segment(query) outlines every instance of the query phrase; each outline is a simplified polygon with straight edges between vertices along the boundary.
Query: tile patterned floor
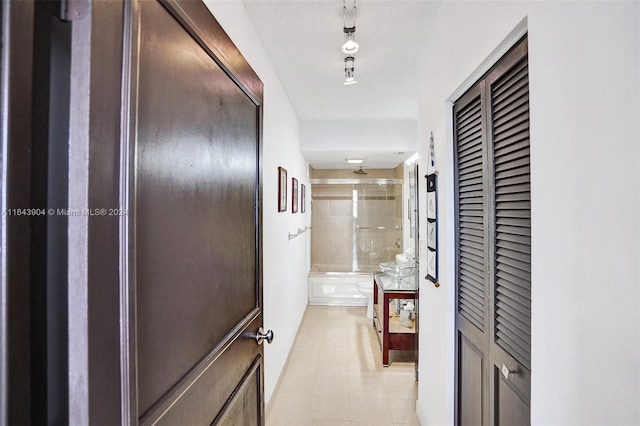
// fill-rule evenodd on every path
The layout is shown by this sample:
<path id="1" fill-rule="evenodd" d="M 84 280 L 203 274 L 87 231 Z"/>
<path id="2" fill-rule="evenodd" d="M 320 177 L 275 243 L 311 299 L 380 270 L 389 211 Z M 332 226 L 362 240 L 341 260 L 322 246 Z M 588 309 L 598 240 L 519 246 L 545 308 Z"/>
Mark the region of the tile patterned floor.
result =
<path id="1" fill-rule="evenodd" d="M 340 307 L 308 306 L 296 343 L 271 405 L 266 422 L 267 426 L 294 425 L 325 425 L 329 426 L 358 425 L 376 426 L 405 425 L 419 425 L 415 412 L 415 402 L 417 398 L 417 383 L 414 379 L 414 363 L 394 361 L 390 367 L 382 367 L 380 348 L 371 320 L 366 318 L 366 307 Z"/>

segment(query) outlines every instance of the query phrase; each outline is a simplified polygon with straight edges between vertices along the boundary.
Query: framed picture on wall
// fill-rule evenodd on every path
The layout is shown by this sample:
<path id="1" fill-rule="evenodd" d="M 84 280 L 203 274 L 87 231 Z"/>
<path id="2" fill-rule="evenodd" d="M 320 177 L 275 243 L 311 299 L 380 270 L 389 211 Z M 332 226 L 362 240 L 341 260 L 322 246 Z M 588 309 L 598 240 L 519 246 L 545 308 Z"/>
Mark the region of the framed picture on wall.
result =
<path id="1" fill-rule="evenodd" d="M 278 167 L 278 212 L 283 212 L 287 210 L 287 170 L 282 167 Z"/>
<path id="2" fill-rule="evenodd" d="M 427 218 L 435 220 L 436 218 L 436 195 L 435 191 L 433 192 L 427 192 Z"/>
<path id="3" fill-rule="evenodd" d="M 437 175 L 433 173 L 425 176 L 427 180 L 427 266 L 427 274 L 426 278 L 437 286 L 439 286 L 438 281 L 438 250 L 437 207 Z"/>
<path id="4" fill-rule="evenodd" d="M 292 178 L 292 207 L 291 212 L 293 213 L 297 213 L 298 211 L 298 181 L 296 178 Z"/>
<path id="5" fill-rule="evenodd" d="M 306 209 L 306 187 L 303 183 L 300 186 L 300 209 L 301 213 L 305 213 Z"/>
<path id="6" fill-rule="evenodd" d="M 436 250 L 436 223 L 434 222 L 428 222 L 427 225 L 427 247 L 433 250 Z"/>
<path id="7" fill-rule="evenodd" d="M 433 282 L 437 282 L 437 251 L 429 249 L 427 251 L 427 279 Z"/>

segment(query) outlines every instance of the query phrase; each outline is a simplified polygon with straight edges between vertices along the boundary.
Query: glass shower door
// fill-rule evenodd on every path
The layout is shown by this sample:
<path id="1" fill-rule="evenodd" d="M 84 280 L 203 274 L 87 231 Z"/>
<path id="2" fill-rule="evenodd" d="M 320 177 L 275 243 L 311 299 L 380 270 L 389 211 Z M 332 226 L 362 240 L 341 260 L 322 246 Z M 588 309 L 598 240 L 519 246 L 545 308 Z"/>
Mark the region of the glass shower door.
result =
<path id="1" fill-rule="evenodd" d="M 394 260 L 396 254 L 401 253 L 402 243 L 402 184 L 360 184 L 353 187 L 353 200 L 354 232 L 353 253 L 354 269 L 372 271 L 378 270 L 380 263 Z"/>
<path id="2" fill-rule="evenodd" d="M 369 183 L 357 183 L 352 180 L 342 182 L 338 179 L 332 179 L 330 183 L 312 183 L 312 245 L 311 250 L 312 272 L 370 272 L 379 271 L 379 263 L 395 260 L 395 255 L 402 251 L 402 217 L 403 211 L 402 184 L 381 182 Z"/>

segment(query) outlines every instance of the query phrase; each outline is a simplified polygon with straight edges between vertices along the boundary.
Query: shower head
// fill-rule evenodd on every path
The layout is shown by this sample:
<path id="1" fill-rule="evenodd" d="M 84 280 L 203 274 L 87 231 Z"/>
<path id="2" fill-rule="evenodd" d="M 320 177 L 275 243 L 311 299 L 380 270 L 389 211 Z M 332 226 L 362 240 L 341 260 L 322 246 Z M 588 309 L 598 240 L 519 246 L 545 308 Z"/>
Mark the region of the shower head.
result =
<path id="1" fill-rule="evenodd" d="M 352 172 L 355 174 L 363 175 L 367 175 L 368 173 L 362 169 L 362 165 L 358 170 Z"/>

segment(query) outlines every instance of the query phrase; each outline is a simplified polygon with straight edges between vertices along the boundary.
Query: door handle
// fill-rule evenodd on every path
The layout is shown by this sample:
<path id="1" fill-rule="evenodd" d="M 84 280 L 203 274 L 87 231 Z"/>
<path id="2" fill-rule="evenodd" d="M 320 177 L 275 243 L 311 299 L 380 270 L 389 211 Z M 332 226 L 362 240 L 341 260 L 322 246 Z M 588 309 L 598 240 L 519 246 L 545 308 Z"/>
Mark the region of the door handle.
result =
<path id="1" fill-rule="evenodd" d="M 271 344 L 274 337 L 274 334 L 272 330 L 265 331 L 263 327 L 259 327 L 257 334 L 255 336 L 256 341 L 258 345 L 262 345 L 264 340 L 268 341 L 266 342 L 270 344 Z"/>
<path id="2" fill-rule="evenodd" d="M 501 370 L 501 372 L 505 380 L 509 380 L 509 377 L 518 373 L 518 371 L 514 369 L 513 370 L 508 368 L 505 364 L 503 364 Z"/>

